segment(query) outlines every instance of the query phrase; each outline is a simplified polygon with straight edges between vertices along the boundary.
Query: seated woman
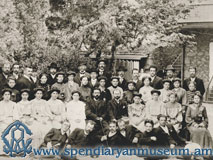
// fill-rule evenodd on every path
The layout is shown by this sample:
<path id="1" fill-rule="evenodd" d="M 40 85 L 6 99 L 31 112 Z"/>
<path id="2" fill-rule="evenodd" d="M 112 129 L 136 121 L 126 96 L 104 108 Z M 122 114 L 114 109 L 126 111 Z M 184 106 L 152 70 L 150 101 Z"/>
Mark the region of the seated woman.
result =
<path id="1" fill-rule="evenodd" d="M 69 121 L 69 122 L 71 125 L 70 130 L 71 132 L 76 128 L 84 129 L 86 124 L 85 120 L 86 118 L 85 112 L 85 108 L 86 104 L 82 101 L 80 101 L 80 99 L 81 95 L 79 91 L 73 91 L 72 94 L 72 100 L 66 104 L 66 109 L 67 109 L 66 113 L 66 117 Z"/>
<path id="2" fill-rule="evenodd" d="M 181 124 L 183 119 L 182 114 L 182 106 L 178 103 L 176 102 L 177 94 L 173 92 L 170 92 L 169 97 L 169 103 L 168 101 L 165 105 L 165 115 L 167 116 L 167 120 L 168 124 L 173 125 L 173 126 L 175 129 L 177 133 L 178 133 L 181 128 Z"/>
<path id="3" fill-rule="evenodd" d="M 33 123 L 34 119 L 32 115 L 32 108 L 31 101 L 28 100 L 30 92 L 30 90 L 28 89 L 22 89 L 20 93 L 21 95 L 21 101 L 17 103 L 17 108 L 19 116 L 19 120 L 23 123 L 26 124 L 30 129 L 33 128 L 28 126 L 31 126 Z"/>
<path id="4" fill-rule="evenodd" d="M 208 129 L 208 120 L 206 108 L 202 105 L 202 95 L 198 92 L 194 95 L 193 99 L 194 103 L 190 105 L 189 106 L 187 109 L 186 116 L 186 120 L 190 134 L 190 140 L 193 142 L 197 143 L 203 148 L 211 148 L 212 150 L 213 144 L 213 143 L 211 135 Z"/>
<path id="5" fill-rule="evenodd" d="M 163 101 L 161 102 L 165 103 L 169 102 L 169 96 L 171 84 L 171 81 L 167 79 L 163 80 L 163 89 L 158 90 L 162 93 L 161 94 L 159 97 L 160 101 Z"/>
<path id="6" fill-rule="evenodd" d="M 144 86 L 140 88 L 139 92 L 142 96 L 142 100 L 146 103 L 148 101 L 152 99 L 151 91 L 155 88 L 153 88 L 150 86 L 151 80 L 151 78 L 147 76 L 142 79 L 142 84 L 143 82 Z"/>
<path id="7" fill-rule="evenodd" d="M 48 100 L 50 98 L 48 93 L 50 89 L 50 86 L 47 81 L 48 79 L 48 75 L 46 73 L 42 73 L 39 75 L 39 79 L 36 85 L 36 87 L 40 87 L 44 89 L 44 93 L 42 99 Z"/>
<path id="8" fill-rule="evenodd" d="M 81 80 L 81 85 L 79 89 L 79 91 L 81 94 L 84 101 L 85 101 L 91 97 L 91 88 L 89 86 L 89 81 L 91 79 L 87 76 L 83 76 L 79 79 Z"/>
<path id="9" fill-rule="evenodd" d="M 12 92 L 12 90 L 8 88 L 6 88 L 2 90 L 2 95 L 3 99 L 4 100 L 0 101 L 1 112 L 0 113 L 0 133 L 2 133 L 8 126 L 9 125 L 13 122 L 18 119 L 17 109 L 16 107 L 16 103 L 10 100 Z M 0 139 L 0 154 L 2 154 L 2 149 L 3 144 L 2 139 Z"/>
<path id="10" fill-rule="evenodd" d="M 190 81 L 188 85 L 189 90 L 187 91 L 186 92 L 187 96 L 187 100 L 188 104 L 192 104 L 193 102 L 193 98 L 196 92 L 200 92 L 198 91 L 196 91 L 196 82 L 194 82 Z"/>
<path id="11" fill-rule="evenodd" d="M 49 92 L 49 93 L 51 97 L 47 102 L 49 108 L 48 111 L 50 115 L 51 126 L 58 129 L 61 127 L 61 123 L 63 119 L 62 118 L 65 113 L 65 105 L 61 100 L 57 99 L 59 97 L 60 91 L 60 90 L 56 88 L 52 88 Z"/>
<path id="12" fill-rule="evenodd" d="M 138 93 L 134 93 L 133 96 L 133 103 L 129 105 L 128 109 L 129 121 L 130 125 L 134 126 L 136 128 L 142 132 L 143 130 L 144 132 L 144 122 L 146 118 L 146 114 L 145 105 L 141 103 L 141 99 L 142 95 Z"/>
<path id="13" fill-rule="evenodd" d="M 35 98 L 32 101 L 31 99 L 32 109 L 32 115 L 34 119 L 33 126 L 35 128 L 39 129 L 36 134 L 37 137 L 35 137 L 36 139 L 35 143 L 36 142 L 35 146 L 38 147 L 43 139 L 43 138 L 46 134 L 51 128 L 50 118 L 51 116 L 49 112 L 49 107 L 47 103 L 47 101 L 42 99 L 43 93 L 44 92 L 43 88 L 35 88 L 34 91 Z"/>
<path id="14" fill-rule="evenodd" d="M 151 91 L 152 96 L 152 100 L 149 100 L 146 104 L 146 114 L 148 118 L 154 121 L 155 127 L 157 127 L 158 126 L 158 122 L 157 117 L 159 114 L 165 114 L 165 105 L 161 100 L 160 102 L 159 97 L 161 93 L 160 91 L 154 89 L 154 90 Z"/>

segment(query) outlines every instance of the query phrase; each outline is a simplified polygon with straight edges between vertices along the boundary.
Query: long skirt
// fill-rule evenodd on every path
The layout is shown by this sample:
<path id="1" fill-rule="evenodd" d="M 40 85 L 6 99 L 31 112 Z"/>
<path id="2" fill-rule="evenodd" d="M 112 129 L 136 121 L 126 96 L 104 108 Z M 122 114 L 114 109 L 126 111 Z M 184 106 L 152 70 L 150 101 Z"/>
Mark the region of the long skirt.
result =
<path id="1" fill-rule="evenodd" d="M 195 143 L 197 143 L 203 148 L 211 148 L 213 147 L 213 143 L 211 135 L 208 129 L 204 128 L 196 128 L 191 126 L 190 128 L 189 126 L 190 136 L 190 140 Z"/>

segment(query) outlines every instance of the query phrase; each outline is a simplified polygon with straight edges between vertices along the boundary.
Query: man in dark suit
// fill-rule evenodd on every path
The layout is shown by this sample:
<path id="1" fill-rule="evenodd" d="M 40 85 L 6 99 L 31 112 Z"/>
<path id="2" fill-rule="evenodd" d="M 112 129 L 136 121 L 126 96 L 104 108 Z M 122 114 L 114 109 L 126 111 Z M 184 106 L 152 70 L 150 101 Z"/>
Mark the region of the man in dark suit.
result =
<path id="1" fill-rule="evenodd" d="M 117 70 L 117 73 L 119 78 L 119 82 L 118 86 L 122 88 L 124 90 L 126 90 L 127 86 L 127 80 L 123 77 L 125 77 L 125 73 L 127 70 L 124 66 L 120 66 Z"/>
<path id="2" fill-rule="evenodd" d="M 150 66 L 150 67 L 149 71 L 150 70 L 151 84 L 150 85 L 155 89 L 162 89 L 163 87 L 162 78 L 161 78 L 156 75 L 157 71 L 157 67 L 155 66 Z"/>
<path id="3" fill-rule="evenodd" d="M 177 146 L 185 146 L 186 142 L 185 139 L 181 138 L 177 133 L 172 125 L 168 125 L 166 124 L 167 120 L 167 117 L 165 115 L 159 114 L 157 118 L 159 122 L 159 126 L 156 130 L 156 135 L 159 146 L 160 147 L 166 148 L 170 147 L 171 148 L 175 148 Z"/>
<path id="4" fill-rule="evenodd" d="M 50 148 L 55 147 L 53 148 L 63 149 L 63 148 L 65 145 L 66 141 L 68 137 L 68 133 L 70 126 L 69 122 L 66 120 L 64 120 L 62 125 L 61 128 L 61 129 L 52 128 L 46 135 L 44 138 L 44 142 L 40 145 L 40 148 Z"/>
<path id="5" fill-rule="evenodd" d="M 139 91 L 139 90 L 142 86 L 142 82 L 143 81 L 139 80 L 139 70 L 137 68 L 133 68 L 132 73 L 132 80 L 135 84 L 135 90 L 138 91 Z"/>
<path id="6" fill-rule="evenodd" d="M 114 93 L 114 97 L 113 99 L 109 101 L 108 106 L 108 112 L 109 116 L 108 116 L 110 121 L 113 120 L 117 120 L 123 117 L 127 117 L 128 115 L 128 111 L 127 102 L 123 100 L 120 99 L 121 95 L 121 94 L 120 90 L 114 90 L 113 95 Z"/>
<path id="7" fill-rule="evenodd" d="M 1 93 L 1 92 L 4 87 L 7 83 L 7 79 L 10 73 L 10 67 L 11 67 L 9 63 L 5 63 L 2 68 L 2 73 L 0 75 L 0 83 L 1 81 L 0 86 L 0 95 Z"/>
<path id="8" fill-rule="evenodd" d="M 94 129 L 95 123 L 95 122 L 91 120 L 87 120 L 86 123 L 85 129 L 82 129 L 76 128 L 71 134 L 68 138 L 68 142 L 67 145 L 68 145 L 67 147 L 77 148 L 89 146 L 91 145 L 91 140 L 92 139 L 91 134 Z M 92 142 L 92 143 L 96 143 L 94 142 Z"/>
<path id="9" fill-rule="evenodd" d="M 190 77 L 184 80 L 183 84 L 183 88 L 187 91 L 189 90 L 188 85 L 190 82 L 195 82 L 196 88 L 196 90 L 200 91 L 200 92 L 203 96 L 205 92 L 205 89 L 204 84 L 202 79 L 196 77 L 196 68 L 194 67 L 190 67 L 189 70 Z"/>
<path id="10" fill-rule="evenodd" d="M 20 78 L 21 77 L 20 66 L 18 63 L 14 63 L 12 66 L 12 74 L 15 78 L 16 80 Z"/>
<path id="11" fill-rule="evenodd" d="M 48 65 L 48 68 L 50 73 L 48 74 L 48 78 L 47 82 L 50 86 L 51 87 L 55 82 L 56 84 L 57 79 L 56 81 L 56 74 L 59 68 L 58 67 L 56 63 L 51 63 L 49 67 Z"/>
<path id="12" fill-rule="evenodd" d="M 139 136 L 138 141 L 139 145 L 142 145 L 144 147 L 153 148 L 157 147 L 158 143 L 157 145 L 157 137 L 155 128 L 153 128 L 154 126 L 154 122 L 151 120 L 148 119 L 144 121 L 145 129 L 146 130 L 142 133 L 137 134 L 139 135 L 138 138 Z"/>
<path id="13" fill-rule="evenodd" d="M 88 120 L 92 120 L 96 122 L 95 128 L 94 130 L 97 134 L 98 135 L 104 134 L 105 130 L 106 132 L 107 126 L 108 126 L 106 121 L 107 117 L 107 109 L 106 102 L 103 100 L 101 100 L 100 95 L 101 92 L 99 88 L 94 88 L 92 92 L 92 97 L 87 100 L 86 105 L 86 119 Z"/>
<path id="14" fill-rule="evenodd" d="M 106 135 L 105 135 L 101 137 L 101 141 L 105 146 L 110 147 L 122 147 L 126 146 L 127 142 L 127 141 L 120 133 L 119 131 L 118 133 L 118 127 L 116 122 L 114 121 L 110 121 L 109 124 L 109 129 Z"/>
<path id="15" fill-rule="evenodd" d="M 95 69 L 91 69 L 90 74 L 91 79 L 90 80 L 88 84 L 91 89 L 93 89 L 99 86 L 98 79 L 97 78 L 98 74 L 97 76 L 97 70 Z"/>
<path id="16" fill-rule="evenodd" d="M 79 84 L 80 87 L 81 85 L 81 77 L 85 76 L 90 77 L 90 75 L 87 71 L 86 73 L 87 68 L 86 64 L 82 63 L 81 63 L 78 68 L 79 72 L 77 73 L 74 79 L 75 82 Z"/>
<path id="17" fill-rule="evenodd" d="M 123 144 L 123 146 L 128 146 L 128 147 L 132 146 L 132 147 L 136 146 L 137 142 L 138 144 L 138 139 L 141 132 L 133 126 L 131 125 L 127 125 L 123 119 L 120 119 L 117 121 L 118 125 L 118 130 L 120 131 L 118 131 L 120 135 L 124 138 L 123 141 L 124 139 Z"/>
<path id="18" fill-rule="evenodd" d="M 30 94 L 29 99 L 32 99 L 33 97 L 33 90 L 35 87 L 35 86 L 31 78 L 32 71 L 32 67 L 28 66 L 26 66 L 24 70 L 24 72 L 22 76 L 17 80 L 17 88 L 19 91 L 19 92 L 23 89 L 28 89 L 30 90 Z"/>

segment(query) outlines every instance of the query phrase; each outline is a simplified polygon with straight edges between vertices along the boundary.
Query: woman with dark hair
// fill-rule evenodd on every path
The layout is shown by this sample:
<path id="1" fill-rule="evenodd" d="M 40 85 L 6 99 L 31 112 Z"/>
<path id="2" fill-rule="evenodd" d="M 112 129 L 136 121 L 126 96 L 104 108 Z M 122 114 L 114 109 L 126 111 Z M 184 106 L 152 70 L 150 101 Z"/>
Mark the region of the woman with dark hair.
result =
<path id="1" fill-rule="evenodd" d="M 142 84 L 143 82 L 144 86 L 140 88 L 139 92 L 142 96 L 142 100 L 146 103 L 148 101 L 152 99 L 152 97 L 151 92 L 154 88 L 150 86 L 151 82 L 151 78 L 147 76 L 142 79 Z"/>
<path id="2" fill-rule="evenodd" d="M 212 150 L 213 144 L 213 143 L 211 135 L 208 129 L 208 120 L 206 108 L 202 105 L 202 96 L 199 91 L 193 96 L 193 103 L 192 105 L 191 103 L 187 109 L 186 116 L 186 120 L 190 134 L 190 141 L 197 143 L 203 148 L 211 148 Z"/>
<path id="3" fill-rule="evenodd" d="M 86 104 L 82 101 L 80 100 L 81 94 L 79 91 L 73 91 L 72 94 L 72 100 L 66 104 L 66 116 L 65 116 L 69 121 L 71 125 L 70 130 L 71 132 L 76 128 L 84 129 L 86 124 L 85 123 L 86 116 L 85 113 L 85 108 Z"/>
<path id="4" fill-rule="evenodd" d="M 89 98 L 91 97 L 91 88 L 89 86 L 89 82 L 90 78 L 87 76 L 83 76 L 79 79 L 81 80 L 81 85 L 79 89 L 80 94 L 81 92 L 82 97 L 84 100 L 85 101 Z"/>
<path id="5" fill-rule="evenodd" d="M 42 99 L 48 100 L 50 97 L 48 93 L 49 89 L 50 91 L 50 86 L 47 81 L 48 79 L 48 75 L 46 73 L 42 73 L 39 75 L 39 79 L 37 83 L 36 87 L 40 87 L 43 88 L 44 92 L 43 93 Z"/>

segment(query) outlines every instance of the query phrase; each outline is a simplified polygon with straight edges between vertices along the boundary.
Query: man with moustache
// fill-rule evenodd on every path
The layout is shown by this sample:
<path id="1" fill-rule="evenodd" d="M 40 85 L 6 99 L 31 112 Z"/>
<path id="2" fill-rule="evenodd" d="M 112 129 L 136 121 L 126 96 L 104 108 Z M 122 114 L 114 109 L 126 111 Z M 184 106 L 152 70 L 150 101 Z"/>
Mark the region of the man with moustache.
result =
<path id="1" fill-rule="evenodd" d="M 157 71 L 157 67 L 153 65 L 154 66 L 150 66 L 150 70 L 151 84 L 150 85 L 155 89 L 162 89 L 163 87 L 162 79 L 156 75 Z"/>
<path id="2" fill-rule="evenodd" d="M 12 66 L 12 74 L 15 78 L 16 80 L 21 77 L 20 70 L 20 65 L 18 63 L 14 63 Z"/>
<path id="3" fill-rule="evenodd" d="M 49 64 L 51 65 L 49 66 L 48 67 L 50 73 L 48 74 L 48 78 L 47 82 L 50 86 L 51 87 L 55 82 L 56 84 L 57 79 L 56 81 L 56 73 L 57 73 L 59 68 L 58 68 L 57 64 L 53 62 L 54 63 Z"/>
<path id="4" fill-rule="evenodd" d="M 184 80 L 183 84 L 183 88 L 187 91 L 189 90 L 188 85 L 190 82 L 195 82 L 196 90 L 200 91 L 201 95 L 203 96 L 205 92 L 205 88 L 204 85 L 203 80 L 197 77 L 196 75 L 196 71 L 197 71 L 195 67 L 190 67 L 189 69 L 189 73 L 190 77 Z"/>
<path id="5" fill-rule="evenodd" d="M 120 90 L 117 89 L 113 91 L 113 97 L 114 97 L 113 99 L 109 101 L 108 106 L 109 120 L 112 121 L 112 120 L 116 121 L 121 118 L 126 117 L 128 117 L 128 111 L 127 102 L 123 100 L 120 99 L 121 95 L 121 94 Z"/>
<path id="6" fill-rule="evenodd" d="M 5 63 L 4 62 L 2 69 L 2 73 L 0 73 L 0 83 L 1 81 L 0 86 L 0 95 L 1 93 L 1 92 L 4 87 L 7 83 L 7 79 L 10 73 L 10 70 L 11 66 L 9 62 Z"/>
<path id="7" fill-rule="evenodd" d="M 108 126 L 106 121 L 107 117 L 107 109 L 106 102 L 100 98 L 100 96 L 101 92 L 99 88 L 94 88 L 92 92 L 92 97 L 87 99 L 86 106 L 86 119 L 88 120 L 92 120 L 96 122 L 96 124 L 94 130 L 97 134 L 97 135 L 101 135 L 105 133 L 107 126 Z"/>
<path id="8" fill-rule="evenodd" d="M 80 87 L 81 85 L 81 77 L 85 76 L 90 77 L 90 75 L 87 71 L 86 73 L 87 67 L 85 63 L 81 63 L 78 68 L 79 71 L 76 75 L 74 79 L 75 82 L 79 84 Z"/>
<path id="9" fill-rule="evenodd" d="M 125 72 L 128 70 L 123 66 L 121 66 L 117 69 L 117 73 L 119 78 L 119 85 L 118 86 L 122 88 L 124 90 L 126 90 L 127 86 L 127 80 L 125 78 Z"/>
<path id="10" fill-rule="evenodd" d="M 32 68 L 31 66 L 27 66 L 24 68 L 24 72 L 23 74 L 17 81 L 17 88 L 20 92 L 22 89 L 28 89 L 30 90 L 29 99 L 31 100 L 33 97 L 33 90 L 35 87 L 35 86 L 32 79 L 31 78 L 32 72 Z"/>

